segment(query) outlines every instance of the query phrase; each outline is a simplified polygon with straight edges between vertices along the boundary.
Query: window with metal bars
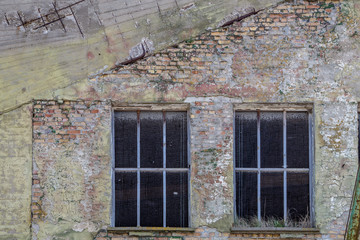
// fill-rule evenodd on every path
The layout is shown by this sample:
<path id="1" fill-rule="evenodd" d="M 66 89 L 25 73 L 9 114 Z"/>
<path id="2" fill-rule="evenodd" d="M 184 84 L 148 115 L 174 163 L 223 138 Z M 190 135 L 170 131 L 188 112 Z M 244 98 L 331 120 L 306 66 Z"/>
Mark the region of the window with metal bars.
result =
<path id="1" fill-rule="evenodd" d="M 187 113 L 165 111 L 161 112 L 145 111 L 122 111 L 114 113 L 115 149 L 115 226 L 138 227 L 142 226 L 161 227 L 188 227 L 188 184 L 189 178 Z"/>
<path id="2" fill-rule="evenodd" d="M 235 157 L 236 213 L 239 220 L 251 222 L 255 219 L 259 222 L 271 221 L 276 222 L 281 226 L 298 226 L 296 222 L 303 222 L 306 227 L 312 224 L 311 199 L 311 184 L 310 177 L 312 153 L 311 148 L 311 113 L 307 111 L 237 111 L 235 117 Z M 258 226 L 267 226 L 262 224 Z"/>

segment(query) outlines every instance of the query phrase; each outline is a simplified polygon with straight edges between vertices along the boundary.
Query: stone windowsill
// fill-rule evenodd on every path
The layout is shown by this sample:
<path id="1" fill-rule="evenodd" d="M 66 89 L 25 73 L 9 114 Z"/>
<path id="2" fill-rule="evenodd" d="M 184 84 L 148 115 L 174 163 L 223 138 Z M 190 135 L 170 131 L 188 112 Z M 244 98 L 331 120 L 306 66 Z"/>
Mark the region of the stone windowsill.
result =
<path id="1" fill-rule="evenodd" d="M 187 228 L 169 227 L 108 227 L 107 230 L 110 233 L 116 234 L 127 233 L 131 235 L 137 236 L 135 235 L 150 236 L 154 234 L 154 233 L 167 232 L 193 232 L 196 230 L 192 228 Z"/>
<path id="2" fill-rule="evenodd" d="M 275 227 L 263 228 L 259 228 L 253 227 L 255 228 L 248 228 L 235 227 L 231 228 L 231 233 L 238 233 L 251 234 L 262 233 L 273 234 L 271 233 L 278 234 L 288 233 L 291 234 L 319 234 L 321 230 L 314 228 L 301 228 L 281 227 Z"/>

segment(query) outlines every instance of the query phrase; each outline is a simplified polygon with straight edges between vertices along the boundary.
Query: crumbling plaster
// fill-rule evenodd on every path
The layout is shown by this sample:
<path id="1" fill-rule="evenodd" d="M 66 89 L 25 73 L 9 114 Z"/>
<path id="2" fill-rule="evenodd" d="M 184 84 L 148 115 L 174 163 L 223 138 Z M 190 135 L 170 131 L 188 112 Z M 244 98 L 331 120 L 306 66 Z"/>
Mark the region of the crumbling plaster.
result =
<path id="1" fill-rule="evenodd" d="M 197 97 L 211 97 L 215 103 L 220 96 L 226 97 L 227 101 L 216 104 L 229 113 L 233 102 L 266 102 L 301 103 L 314 102 L 314 125 L 315 155 L 314 178 L 316 223 L 324 233 L 334 228 L 344 229 L 351 200 L 352 192 L 357 166 L 357 103 L 359 99 L 358 82 L 360 75 L 358 71 L 359 39 L 357 35 L 359 28 L 357 24 L 359 4 L 351 1 L 344 1 L 339 8 L 334 8 L 330 4 L 329 23 L 314 34 L 301 28 L 298 22 L 289 22 L 278 31 L 270 31 L 258 38 L 244 34 L 239 44 L 228 43 L 223 37 L 224 44 L 216 51 L 209 50 L 210 55 L 193 48 L 201 47 L 201 42 L 207 39 L 196 38 L 191 41 L 180 44 L 178 49 L 166 50 L 128 67 L 121 68 L 90 79 L 62 90 L 55 91 L 53 95 L 73 100 L 79 97 L 86 99 L 114 99 L 124 102 L 188 102 L 195 104 Z M 186 64 L 178 66 L 174 74 L 169 70 L 165 70 L 159 67 L 167 56 L 173 61 L 172 53 L 184 52 L 181 61 L 190 63 L 191 75 L 186 75 Z M 263 13 L 259 14 L 234 25 L 234 27 L 218 35 L 231 35 L 235 28 L 251 28 L 255 19 Z M 202 217 L 194 217 L 194 226 L 211 225 L 216 217 L 206 210 L 201 213 L 207 214 L 212 220 Z M 211 161 L 212 156 L 207 156 L 205 147 L 192 153 L 194 164 L 198 161 Z M 196 180 L 194 180 L 192 205 L 200 208 L 196 190 Z M 224 218 L 232 213 L 232 205 L 223 204 L 222 212 Z M 194 61 L 205 61 L 205 68 L 197 67 Z M 212 33 L 206 33 L 205 36 L 217 36 L 217 30 Z M 208 194 L 203 192 L 198 195 L 207 198 Z M 294 40 L 294 36 L 300 36 L 299 41 Z M 287 2 L 284 6 L 291 6 L 292 2 Z M 146 71 L 148 64 L 153 67 Z M 202 155 L 202 160 L 198 160 L 198 155 Z M 209 200 L 206 204 L 215 204 Z M 228 170 L 233 169 L 230 163 Z M 191 51 L 197 53 L 191 56 Z M 208 131 L 207 136 L 213 136 Z M 194 129 L 198 124 L 193 124 Z"/>
<path id="2" fill-rule="evenodd" d="M 95 233 L 100 228 L 106 225 L 110 225 L 112 188 L 111 179 L 111 114 L 109 102 L 83 103 L 76 102 L 60 104 L 54 101 L 48 102 L 39 101 L 34 107 L 34 135 L 33 156 L 34 160 L 33 175 L 39 182 L 35 192 L 39 192 L 39 199 L 34 196 L 31 204 L 37 206 L 32 215 L 38 216 L 33 218 L 32 224 L 33 232 L 33 239 L 45 239 L 50 236 L 61 239 L 68 239 L 71 235 L 75 240 L 86 236 L 91 237 L 91 233 Z M 43 116 L 46 121 L 41 121 Z"/>
<path id="3" fill-rule="evenodd" d="M 0 239 L 31 239 L 31 233 L 30 228 L 31 222 L 31 207 L 32 161 L 32 115 L 31 117 L 32 108 L 31 104 L 27 104 L 18 109 L 6 114 L 0 115 L 0 200 Z"/>
<path id="4" fill-rule="evenodd" d="M 225 1 L 203 0 L 172 0 L 147 2 L 123 0 L 119 1 L 93 0 L 70 0 L 56 1 L 57 16 L 52 1 L 45 0 L 37 1 L 34 5 L 31 0 L 19 0 L 15 1 L 5 0 L 0 9 L 0 34 L 1 38 L 0 73 L 0 112 L 8 111 L 34 98 L 49 98 L 52 91 L 85 79 L 90 75 L 109 69 L 124 61 L 129 55 L 129 51 L 144 38 L 148 38 L 153 42 L 155 51 L 183 40 L 196 36 L 207 29 L 216 27 L 219 21 L 232 11 L 236 7 L 241 8 L 252 6 L 258 10 L 281 1 L 279 0 L 235 0 Z"/>
<path id="5" fill-rule="evenodd" d="M 9 109 L 32 98 L 57 99 L 62 106 L 62 99 L 71 100 L 101 101 L 114 100 L 126 103 L 190 103 L 191 126 L 192 186 L 192 226 L 212 226 L 221 231 L 227 231 L 233 220 L 232 183 L 232 123 L 233 103 L 314 103 L 314 153 L 315 157 L 314 174 L 315 216 L 317 225 L 323 234 L 323 239 L 331 239 L 330 232 L 344 230 L 358 163 L 357 136 L 357 103 L 359 99 L 359 65 L 359 4 L 355 1 L 343 1 L 340 8 L 329 6 L 331 19 L 313 35 L 300 27 L 298 22 L 289 22 L 275 31 L 263 31 L 260 38 L 249 35 L 259 19 L 265 18 L 275 10 L 271 8 L 225 29 L 214 30 L 170 48 L 161 51 L 131 65 L 98 74 L 86 79 L 80 75 L 86 76 L 90 71 L 75 73 L 76 64 L 70 74 L 77 80 L 68 81 L 54 69 L 54 75 L 41 71 L 32 76 L 41 83 L 31 79 L 28 83 L 40 88 L 26 97 L 19 95 L 12 100 L 12 88 L 18 88 L 20 82 L 9 85 L 3 109 Z M 104 157 L 103 174 L 96 177 L 100 181 L 95 184 L 103 193 L 102 198 L 105 208 L 96 221 L 86 211 L 73 213 L 71 208 L 62 208 L 56 204 L 55 186 L 59 185 L 60 189 L 87 180 L 87 168 L 75 160 L 91 161 L 91 157 L 80 154 L 76 145 L 65 144 L 60 146 L 49 144 L 56 149 L 38 148 L 34 142 L 34 169 L 43 170 L 41 186 L 45 192 L 44 209 L 47 215 L 33 224 L 33 235 L 41 239 L 92 238 L 89 233 L 109 224 L 111 197 L 109 185 L 110 159 L 110 112 L 106 109 L 96 131 L 105 131 L 100 134 L 104 140 L 92 142 L 103 149 L 100 155 Z M 64 195 L 69 204 L 87 195 L 82 183 L 75 187 L 80 193 Z M 45 164 L 54 163 L 54 169 L 74 168 L 74 174 L 61 176 Z M 49 64 L 59 57 L 48 47 Z M 42 150 L 51 155 L 48 159 L 63 161 L 44 161 L 40 154 Z M 23 237 L 31 231 L 25 227 L 29 222 L 21 223 Z M 25 198 L 20 205 L 26 213 L 29 199 Z M 279 7 L 290 8 L 295 1 L 287 1 Z M 19 118 L 31 123 L 31 116 L 25 114 Z M 24 68 L 33 74 L 32 65 L 24 64 Z M 14 117 L 18 110 L 0 115 Z M 199 126 L 204 118 L 215 121 Z M 216 43 L 204 43 L 210 38 L 217 38 Z M 215 45 L 214 49 L 200 47 L 204 45 Z M 23 149 L 24 144 L 16 144 L 15 149 Z M 78 142 L 82 146 L 94 149 L 83 142 Z M 55 82 L 47 81 L 49 86 L 41 84 L 51 78 Z M 17 171 L 24 168 L 17 166 L 10 169 Z M 66 148 L 73 150 L 70 155 L 66 155 Z M 161 68 L 173 65 L 169 62 L 178 62 L 171 68 Z M 244 30 L 236 36 L 236 28 Z M 5 225 L 11 223 L 13 218 L 6 220 Z M 11 230 L 6 233 L 19 236 Z M 11 137 L 5 136 L 3 141 L 8 141 Z M 204 177 L 203 171 L 208 171 L 208 175 Z M 44 53 L 40 47 L 37 53 Z M 235 36 L 231 40 L 225 36 Z M 87 54 L 87 50 L 82 49 L 83 54 Z M 15 56 L 14 62 L 20 61 Z M 75 57 L 79 52 L 73 51 Z"/>

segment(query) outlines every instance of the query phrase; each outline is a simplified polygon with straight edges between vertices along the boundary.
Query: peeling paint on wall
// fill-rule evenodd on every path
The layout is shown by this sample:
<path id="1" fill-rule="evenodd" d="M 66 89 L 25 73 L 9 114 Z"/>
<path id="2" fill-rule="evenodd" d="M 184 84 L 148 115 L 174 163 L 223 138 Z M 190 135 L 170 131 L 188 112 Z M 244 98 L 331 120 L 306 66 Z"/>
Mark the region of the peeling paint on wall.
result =
<path id="1" fill-rule="evenodd" d="M 357 118 L 359 53 L 357 15 L 354 9 L 359 9 L 358 5 L 349 1 L 303 1 L 299 2 L 287 1 L 223 28 L 211 30 L 175 45 L 173 39 L 161 42 L 162 35 L 145 38 L 146 34 L 139 35 L 132 41 L 117 35 L 117 30 L 98 29 L 97 38 L 87 38 L 88 45 L 81 40 L 62 55 L 61 43 L 59 49 L 46 51 L 47 61 L 52 62 L 59 58 L 65 63 L 70 49 L 78 49 L 72 54 L 82 53 L 81 74 L 66 71 L 59 65 L 34 75 L 30 74 L 32 65 L 23 64 L 22 74 L 31 76 L 32 81 L 26 81 L 26 77 L 9 86 L 1 82 L 8 93 L 16 87 L 18 96 L 12 100 L 11 95 L 3 95 L 3 108 L 7 109 L 30 98 L 43 99 L 34 101 L 33 132 L 32 234 L 34 239 L 92 239 L 97 233 L 100 240 L 116 238 L 105 230 L 110 225 L 111 207 L 111 101 L 126 103 L 189 103 L 190 109 L 192 174 L 191 179 L 191 219 L 196 231 L 183 236 L 188 237 L 242 237 L 259 238 L 257 235 L 246 236 L 228 232 L 234 220 L 233 197 L 233 103 L 312 103 L 314 118 L 314 186 L 316 225 L 322 233 L 295 237 L 315 239 L 339 239 L 343 237 L 358 162 L 357 135 Z M 22 153 L 24 144 L 20 141 L 26 133 L 13 136 L 7 132 L 8 125 L 18 125 L 24 120 L 31 123 L 28 110 L 17 118 L 18 109 L 0 116 L 0 135 L 4 130 L 4 153 L 8 163 L 23 158 L 15 156 L 18 150 Z M 93 64 L 91 70 L 106 62 L 110 62 L 109 67 L 126 57 L 130 48 L 129 60 L 144 56 L 135 63 L 117 67 L 85 79 L 87 64 Z M 173 11 L 182 11 L 178 17 L 192 19 L 204 5 L 196 2 L 188 7 L 180 6 Z M 3 227 L 0 234 L 10 232 L 15 236 L 28 236 L 30 229 L 26 227 L 29 222 L 21 222 L 21 231 L 14 233 L 12 227 Z M 171 19 L 164 28 L 182 26 L 185 30 L 191 26 Z M 159 18 L 166 22 L 169 13 L 159 5 Z M 148 25 L 139 22 L 136 29 L 154 24 L 156 18 L 146 17 Z M 25 210 L 28 199 L 8 206 L 14 209 L 19 206 Z M 203 27 L 193 31 L 173 38 L 179 39 L 198 33 Z M 7 57 L 5 67 L 10 67 L 11 62 L 17 62 L 17 57 Z M 151 50 L 172 43 L 171 47 L 150 54 Z M 102 55 L 104 51 L 115 52 L 111 61 Z M 222 18 L 206 15 L 217 24 Z M 4 187 L 19 189 L 14 181 Z M 20 170 L 23 166 L 10 166 L 9 170 Z M 19 88 L 23 79 L 28 84 Z M 271 235 L 273 239 L 286 236 Z M 24 156 L 27 160 L 30 155 L 26 152 Z M 171 232 L 162 234 L 172 237 Z M 46 85 L 40 84 L 50 78 Z M 36 51 L 44 52 L 40 46 Z M 127 47 L 116 48 L 123 44 Z M 125 233 L 121 237 L 130 237 Z"/>
<path id="2" fill-rule="evenodd" d="M 105 102 L 70 102 L 66 101 L 61 104 L 55 102 L 37 101 L 34 106 L 33 128 L 34 144 L 34 157 L 33 176 L 38 182 L 33 191 L 33 201 L 40 209 L 33 210 L 33 226 L 39 230 L 34 233 L 35 239 L 41 239 L 54 234 L 61 234 L 69 226 L 75 237 L 80 234 L 96 233 L 102 226 L 110 224 L 111 188 L 110 169 L 111 171 L 110 106 Z"/>

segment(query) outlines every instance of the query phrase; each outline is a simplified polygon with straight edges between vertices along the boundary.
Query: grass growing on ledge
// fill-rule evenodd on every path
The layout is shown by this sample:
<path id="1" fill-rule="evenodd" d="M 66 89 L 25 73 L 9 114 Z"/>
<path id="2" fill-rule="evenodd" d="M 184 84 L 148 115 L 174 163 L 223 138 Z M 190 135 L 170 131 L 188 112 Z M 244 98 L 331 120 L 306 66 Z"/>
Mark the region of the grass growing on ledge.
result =
<path id="1" fill-rule="evenodd" d="M 254 216 L 248 219 L 242 218 L 237 218 L 235 222 L 234 227 L 247 228 L 255 227 L 260 228 L 267 228 L 274 227 L 278 228 L 282 227 L 301 228 L 312 228 L 310 218 L 307 214 L 298 220 L 287 219 L 289 220 L 284 221 L 284 219 L 279 218 L 271 217 L 264 219 L 259 220 L 256 216 Z"/>

